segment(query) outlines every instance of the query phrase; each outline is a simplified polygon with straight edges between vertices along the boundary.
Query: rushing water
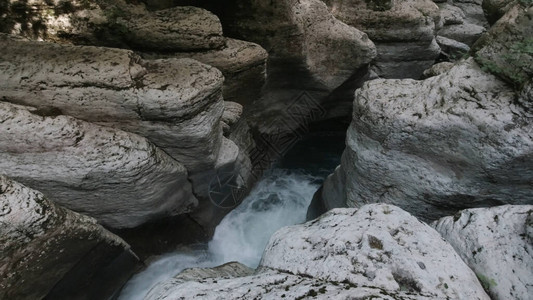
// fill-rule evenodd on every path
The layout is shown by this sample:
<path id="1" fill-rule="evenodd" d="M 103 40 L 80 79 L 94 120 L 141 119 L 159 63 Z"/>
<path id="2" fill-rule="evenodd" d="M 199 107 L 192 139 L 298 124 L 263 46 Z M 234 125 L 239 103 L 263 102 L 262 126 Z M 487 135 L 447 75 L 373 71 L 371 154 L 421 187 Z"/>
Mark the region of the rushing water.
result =
<path id="1" fill-rule="evenodd" d="M 287 155 L 279 167 L 268 172 L 239 206 L 227 215 L 217 227 L 212 240 L 202 249 L 194 249 L 167 254 L 152 263 L 143 271 L 132 278 L 127 284 L 118 299 L 131 300 L 143 299 L 152 287 L 158 283 L 174 276 L 186 268 L 197 267 L 213 267 L 231 261 L 238 261 L 253 268 L 257 267 L 264 249 L 270 237 L 275 231 L 284 226 L 305 222 L 307 208 L 314 194 L 325 176 L 338 164 L 340 153 L 343 147 L 342 137 L 331 137 L 339 146 L 332 148 L 321 137 L 322 143 L 314 148 L 312 140 L 303 142 Z M 310 155 L 317 156 L 319 162 L 310 163 L 305 158 Z"/>

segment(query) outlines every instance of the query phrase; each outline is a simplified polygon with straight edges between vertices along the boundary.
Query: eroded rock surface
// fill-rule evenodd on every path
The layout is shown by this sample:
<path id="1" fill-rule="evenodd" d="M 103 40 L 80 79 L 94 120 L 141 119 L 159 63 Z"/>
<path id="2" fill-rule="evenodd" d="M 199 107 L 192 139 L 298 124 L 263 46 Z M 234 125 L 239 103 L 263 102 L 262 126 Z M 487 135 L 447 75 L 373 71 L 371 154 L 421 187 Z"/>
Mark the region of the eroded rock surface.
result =
<path id="1" fill-rule="evenodd" d="M 375 204 L 356 209 L 335 209 L 318 219 L 305 224 L 282 228 L 273 235 L 264 253 L 260 266 L 255 275 L 233 278 L 203 276 L 189 277 L 184 280 L 172 279 L 155 287 L 146 299 L 174 299 L 182 297 L 189 299 L 201 296 L 206 299 L 267 297 L 280 298 L 317 297 L 321 299 L 342 299 L 356 297 L 378 297 L 382 299 L 433 299 L 437 298 L 470 299 L 489 299 L 474 274 L 465 264 L 450 245 L 445 242 L 435 230 L 395 206 L 383 204 Z"/>
<path id="2" fill-rule="evenodd" d="M 505 15 L 499 19 L 497 23 L 492 26 L 488 32 L 479 39 L 473 47 L 474 57 L 479 64 L 485 69 L 513 85 L 519 93 L 518 102 L 522 104 L 531 114 L 533 110 L 533 33 L 531 29 L 533 26 L 533 4 L 522 4 L 526 2 L 516 2 L 510 7 Z"/>
<path id="3" fill-rule="evenodd" d="M 166 216 L 182 214 L 191 211 L 198 203 L 192 192 L 185 167 L 176 161 L 142 137 L 116 129 L 96 125 L 66 116 L 45 116 L 41 111 L 0 101 L 0 174 L 7 175 L 25 184 L 41 191 L 56 202 L 72 210 L 92 216 L 104 225 L 116 228 L 133 227 L 148 221 Z"/>
<path id="4" fill-rule="evenodd" d="M 436 27 L 439 17 L 438 7 L 432 1 L 426 0 L 391 1 L 375 1 L 353 0 L 346 1 L 334 0 L 327 0 L 328 7 L 335 16 L 345 23 L 365 32 L 376 45 L 378 54 L 373 68 L 379 76 L 387 78 L 419 78 L 424 70 L 431 66 L 440 53 L 440 49 L 435 40 Z"/>
<path id="5" fill-rule="evenodd" d="M 461 257 L 474 271 L 489 294 L 494 299 L 528 299 L 533 293 L 533 279 L 531 275 L 533 268 L 533 205 L 507 205 L 495 207 L 463 210 L 454 216 L 445 217 L 431 224 L 455 249 Z"/>
<path id="6" fill-rule="evenodd" d="M 130 252 L 129 247 L 124 241 L 97 224 L 95 219 L 72 212 L 57 205 L 50 201 L 41 193 L 26 187 L 4 176 L 0 176 L 0 293 L 1 299 L 41 299 L 46 296 L 67 277 L 82 271 L 83 278 L 79 278 L 74 287 L 77 293 L 85 291 L 84 297 L 108 298 L 115 290 L 108 290 L 109 282 L 100 282 L 100 286 L 93 283 L 98 281 L 98 276 L 107 277 L 101 272 L 122 256 L 127 255 L 131 264 L 127 267 L 121 264 L 122 269 L 108 269 L 107 274 L 115 276 L 109 279 L 119 286 L 127 280 L 137 262 L 135 255 Z M 80 267 L 80 261 L 89 261 L 93 264 L 87 268 Z M 61 294 L 64 296 L 81 296 L 78 294 Z"/>
<path id="7" fill-rule="evenodd" d="M 15 1 L 5 4 L 6 13 L 0 17 L 0 32 L 23 36 L 33 39 L 68 43 L 149 50 L 180 51 L 194 51 L 221 48 L 224 44 L 224 39 L 222 35 L 222 27 L 218 18 L 207 10 L 195 7 L 176 7 L 154 12 L 147 11 L 143 5 L 135 5 L 122 0 L 51 1 L 45 0 L 34 0 L 30 1 Z"/>
<path id="8" fill-rule="evenodd" d="M 355 94 L 353 121 L 347 133 L 347 145 L 339 168 L 327 178 L 321 193 L 326 209 L 342 206 L 360 206 L 366 203 L 381 202 L 395 204 L 423 219 L 430 220 L 453 214 L 459 209 L 507 204 L 533 204 L 533 173 L 531 169 L 533 153 L 533 126 L 525 110 L 515 103 L 516 94 L 512 88 L 492 75 L 482 71 L 471 58 L 455 66 L 446 73 L 421 81 L 405 80 L 375 80 L 368 82 Z"/>
<path id="9" fill-rule="evenodd" d="M 213 66 L 222 71 L 225 79 L 223 92 L 224 100 L 237 102 L 244 105 L 250 104 L 259 98 L 260 91 L 266 80 L 266 62 L 268 55 L 266 51 L 260 46 L 254 43 L 234 39 L 226 38 L 225 43 L 223 48 L 192 52 L 146 52 L 141 54 L 145 59 L 164 58 L 191 58 L 206 64 Z"/>
<path id="10" fill-rule="evenodd" d="M 106 48 L 73 46 L 15 40 L 3 35 L 1 41 L 5 50 L 0 55 L 2 100 L 20 104 L 33 106 L 39 109 L 52 108 L 56 109 L 62 114 L 70 115 L 83 120 L 117 128 L 136 133 L 147 138 L 185 166 L 191 171 L 212 167 L 217 158 L 222 138 L 220 120 L 223 110 L 221 92 L 223 77 L 221 73 L 214 68 L 190 59 L 180 59 L 144 61 L 130 51 Z"/>

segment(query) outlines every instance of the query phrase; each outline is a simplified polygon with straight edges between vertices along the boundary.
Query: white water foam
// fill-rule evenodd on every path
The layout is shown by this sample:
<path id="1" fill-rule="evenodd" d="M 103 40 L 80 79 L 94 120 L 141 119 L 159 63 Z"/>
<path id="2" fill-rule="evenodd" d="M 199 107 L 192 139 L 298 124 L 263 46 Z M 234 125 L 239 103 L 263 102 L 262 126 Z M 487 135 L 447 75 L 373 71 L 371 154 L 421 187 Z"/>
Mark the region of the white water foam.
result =
<path id="1" fill-rule="evenodd" d="M 120 295 L 119 300 L 142 300 L 153 286 L 176 275 L 184 269 L 194 267 L 213 267 L 231 261 L 237 261 L 254 268 L 258 265 L 264 249 L 270 237 L 275 231 L 284 226 L 305 222 L 307 208 L 315 192 L 318 188 L 317 178 L 306 174 L 280 169 L 274 169 L 263 177 L 240 206 L 229 213 L 217 227 L 213 239 L 209 242 L 207 250 L 199 250 L 188 252 L 180 252 L 164 255 L 142 272 L 134 276 L 127 284 Z"/>

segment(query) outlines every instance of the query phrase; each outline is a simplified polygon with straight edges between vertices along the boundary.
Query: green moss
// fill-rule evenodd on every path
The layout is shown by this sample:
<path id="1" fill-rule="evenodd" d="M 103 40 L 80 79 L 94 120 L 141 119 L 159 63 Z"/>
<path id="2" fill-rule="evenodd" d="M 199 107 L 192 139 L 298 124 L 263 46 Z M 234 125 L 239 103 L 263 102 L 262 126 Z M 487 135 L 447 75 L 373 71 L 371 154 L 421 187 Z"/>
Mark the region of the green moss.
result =
<path id="1" fill-rule="evenodd" d="M 488 59 L 478 53 L 475 57 L 476 61 L 481 65 L 483 70 L 494 74 L 513 85 L 516 89 L 521 89 L 524 85 L 533 75 L 533 66 L 531 63 L 533 60 L 533 38 L 529 38 L 522 41 L 517 42 L 511 45 L 506 53 L 504 53 L 494 61 Z"/>
<path id="2" fill-rule="evenodd" d="M 485 290 L 489 290 L 492 287 L 498 286 L 494 279 L 488 277 L 480 273 L 476 273 L 476 275 Z"/>

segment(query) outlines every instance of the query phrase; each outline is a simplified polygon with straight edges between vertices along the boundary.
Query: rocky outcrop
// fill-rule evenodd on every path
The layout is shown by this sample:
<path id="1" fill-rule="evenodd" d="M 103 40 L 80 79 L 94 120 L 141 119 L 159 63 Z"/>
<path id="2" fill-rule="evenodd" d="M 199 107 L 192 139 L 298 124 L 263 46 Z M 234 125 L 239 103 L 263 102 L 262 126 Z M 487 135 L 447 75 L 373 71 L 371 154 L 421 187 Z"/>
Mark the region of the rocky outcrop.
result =
<path id="1" fill-rule="evenodd" d="M 490 24 L 494 24 L 498 20 L 515 4 L 516 4 L 515 0 L 482 0 L 482 7 L 485 15 L 487 19 Z"/>
<path id="2" fill-rule="evenodd" d="M 75 213 L 56 205 L 39 192 L 28 188 L 4 176 L 0 176 L 0 201 L 2 205 L 0 215 L 0 299 L 41 299 L 48 295 L 52 299 L 80 299 L 80 293 L 85 298 L 102 299 L 110 297 L 117 285 L 122 285 L 136 268 L 138 261 L 125 242 L 96 223 L 95 219 Z M 64 281 L 76 280 L 74 285 L 59 291 Z"/>
<path id="3" fill-rule="evenodd" d="M 453 216 L 443 218 L 432 224 L 435 229 L 452 245 L 460 256 L 474 271 L 489 294 L 494 299 L 528 299 L 533 293 L 533 279 L 530 274 L 533 269 L 533 205 L 515 206 L 507 205 L 489 208 L 470 209 L 462 211 Z"/>
<path id="4" fill-rule="evenodd" d="M 399 208 L 390 205 L 376 204 L 356 209 L 336 209 L 316 220 L 302 225 L 285 227 L 274 234 L 265 250 L 260 266 L 255 275 L 234 278 L 212 277 L 213 270 L 206 276 L 201 274 L 181 280 L 177 278 L 157 286 L 148 294 L 147 299 L 169 299 L 202 297 L 206 299 L 225 298 L 229 299 L 262 297 L 292 299 L 317 296 L 321 298 L 376 297 L 383 299 L 430 299 L 441 298 L 464 299 L 489 299 L 474 274 L 464 263 L 450 245 L 445 242 L 436 231 Z"/>
<path id="5" fill-rule="evenodd" d="M 507 204 L 533 204 L 533 194 L 531 165 L 533 165 L 533 126 L 523 108 L 515 103 L 516 94 L 510 87 L 493 76 L 481 70 L 473 60 L 469 59 L 455 66 L 446 73 L 421 81 L 405 80 L 374 80 L 366 83 L 355 95 L 353 120 L 347 134 L 346 145 L 340 167 L 326 179 L 321 193 L 317 197 L 322 198 L 325 209 L 342 206 L 360 206 L 366 203 L 383 202 L 394 204 L 425 220 L 434 220 L 440 217 L 453 214 L 459 209 Z"/>
<path id="6" fill-rule="evenodd" d="M 440 21 L 437 33 L 437 42 L 441 48 L 443 56 L 449 60 L 455 61 L 467 55 L 472 45 L 485 31 L 488 25 L 483 14 L 480 0 L 472 1 L 454 0 L 456 1 L 442 1 L 442 3 L 438 3 L 440 16 Z"/>
<path id="7" fill-rule="evenodd" d="M 2 35 L 2 43 L 5 50 L 0 54 L 1 66 L 0 84 L 2 100 L 14 103 L 33 106 L 39 109 L 53 108 L 64 114 L 88 121 L 136 133 L 147 138 L 185 166 L 191 171 L 212 167 L 216 162 L 222 140 L 220 120 L 223 110 L 223 103 L 221 95 L 223 76 L 218 70 L 190 59 L 181 59 L 144 61 L 130 51 L 106 48 L 73 46 L 15 40 Z"/>
<path id="8" fill-rule="evenodd" d="M 226 78 L 224 85 L 224 96 L 226 100 L 242 103 L 250 103 L 259 97 L 259 93 L 265 81 L 266 51 L 256 44 L 224 37 L 222 33 L 222 26 L 217 16 L 204 9 L 190 6 L 177 6 L 167 5 L 167 9 L 155 11 L 147 11 L 143 5 L 134 5 L 121 0 L 106 1 L 94 0 L 80 2 L 50 1 L 36 0 L 29 3 L 7 4 L 6 14 L 0 17 L 0 31 L 34 39 L 57 42 L 131 49 L 143 52 L 142 56 L 149 59 L 166 58 L 192 58 L 220 69 Z M 38 22 L 40 27 L 32 29 L 32 23 Z"/>
<path id="9" fill-rule="evenodd" d="M 40 190 L 51 199 L 65 207 L 95 218 L 102 224 L 115 228 L 133 227 L 161 217 L 181 214 L 191 211 L 198 203 L 192 192 L 185 167 L 173 159 L 142 137 L 119 130 L 96 125 L 65 116 L 46 115 L 46 111 L 0 102 L 0 174 L 7 175 L 27 185 Z"/>
<path id="10" fill-rule="evenodd" d="M 375 1 L 353 0 L 346 1 L 334 0 L 327 0 L 328 7 L 335 16 L 347 24 L 364 31 L 376 45 L 378 54 L 374 66 L 374 70 L 379 76 L 387 78 L 419 78 L 424 70 L 431 66 L 441 51 L 435 40 L 435 32 L 439 17 L 438 7 L 432 1 L 426 0 L 392 1 Z"/>
<path id="11" fill-rule="evenodd" d="M 298 1 L 294 0 L 285 0 L 275 5 L 271 5 L 269 1 L 259 1 L 239 0 L 233 5 L 229 5 L 224 12 L 228 14 L 222 19 L 229 35 L 240 36 L 242 39 L 258 43 L 270 53 L 271 68 L 280 68 L 280 71 L 294 73 L 301 70 L 289 70 L 288 66 L 274 65 L 283 63 L 297 66 L 315 79 L 317 83 L 330 90 L 334 89 L 344 82 L 358 69 L 372 60 L 375 55 L 375 49 L 373 44 L 364 33 L 337 20 L 328 11 L 323 2 L 315 0 Z M 268 71 L 277 72 L 272 69 Z"/>
<path id="12" fill-rule="evenodd" d="M 67 43 L 150 50 L 196 51 L 223 47 L 224 41 L 222 34 L 222 28 L 217 17 L 204 9 L 193 7 L 177 7 L 149 13 L 142 5 L 132 5 L 123 0 L 104 1 L 100 0 L 76 1 L 57 1 L 35 0 L 33 1 L 18 1 L 6 4 L 6 14 L 2 15 L 0 25 L 0 32 L 23 36 L 33 39 Z"/>
<path id="13" fill-rule="evenodd" d="M 518 102 L 531 113 L 533 112 L 533 43 L 533 33 L 531 29 L 533 26 L 533 5 L 527 5 L 519 2 L 510 7 L 507 13 L 483 36 L 479 39 L 473 47 L 474 58 L 483 68 L 504 80 L 513 85 L 518 92 Z"/>
<path id="14" fill-rule="evenodd" d="M 237 102 L 243 105 L 251 104 L 255 100 L 259 98 L 260 91 L 264 84 L 266 79 L 266 62 L 268 55 L 266 51 L 258 45 L 253 43 L 234 39 L 226 38 L 225 43 L 223 48 L 204 51 L 190 52 L 145 52 L 141 54 L 145 59 L 168 58 L 191 58 L 201 62 L 215 67 L 223 73 L 225 79 L 223 92 L 224 100 Z"/>

